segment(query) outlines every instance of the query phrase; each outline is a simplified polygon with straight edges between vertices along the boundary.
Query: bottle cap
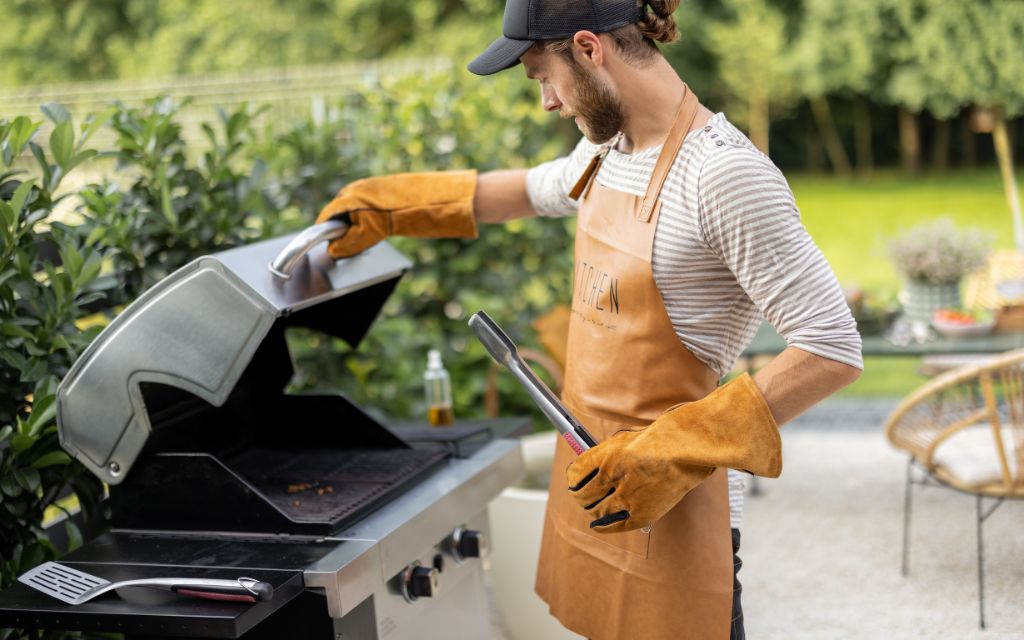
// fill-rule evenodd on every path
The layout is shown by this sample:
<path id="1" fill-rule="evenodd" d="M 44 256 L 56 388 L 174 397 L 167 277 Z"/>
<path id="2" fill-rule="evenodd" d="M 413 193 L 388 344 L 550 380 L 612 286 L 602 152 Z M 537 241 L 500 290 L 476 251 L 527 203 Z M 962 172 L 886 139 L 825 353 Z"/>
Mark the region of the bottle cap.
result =
<path id="1" fill-rule="evenodd" d="M 443 367 L 440 350 L 431 349 L 428 353 L 428 368 L 439 369 Z"/>

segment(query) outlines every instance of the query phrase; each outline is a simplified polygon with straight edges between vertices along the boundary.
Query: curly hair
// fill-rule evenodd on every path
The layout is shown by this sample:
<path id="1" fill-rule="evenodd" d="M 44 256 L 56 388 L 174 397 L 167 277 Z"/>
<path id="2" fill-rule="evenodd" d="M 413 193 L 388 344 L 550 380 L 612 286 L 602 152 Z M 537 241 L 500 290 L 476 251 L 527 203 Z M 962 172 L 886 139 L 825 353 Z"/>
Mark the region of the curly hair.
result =
<path id="1" fill-rule="evenodd" d="M 636 22 L 607 32 L 618 51 L 628 63 L 643 67 L 651 63 L 659 52 L 656 42 L 669 43 L 679 40 L 680 34 L 673 14 L 681 0 L 637 0 L 637 8 L 643 16 Z M 567 38 L 539 43 L 545 50 L 559 54 L 571 64 L 575 63 L 571 49 L 573 38 Z"/>

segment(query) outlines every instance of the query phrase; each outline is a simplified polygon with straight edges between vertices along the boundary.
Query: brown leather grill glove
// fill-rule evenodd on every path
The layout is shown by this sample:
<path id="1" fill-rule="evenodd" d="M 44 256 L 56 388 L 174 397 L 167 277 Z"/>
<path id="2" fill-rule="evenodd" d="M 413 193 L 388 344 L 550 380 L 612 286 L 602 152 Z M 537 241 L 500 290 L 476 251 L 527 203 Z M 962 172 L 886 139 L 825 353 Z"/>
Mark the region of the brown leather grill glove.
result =
<path id="1" fill-rule="evenodd" d="M 718 467 L 728 467 L 767 477 L 776 477 L 782 472 L 781 441 L 776 423 L 758 387 L 749 375 L 744 374 L 700 400 L 673 408 L 641 430 L 620 432 L 581 455 L 566 469 L 569 490 L 580 505 L 595 516 L 590 526 L 597 531 L 616 532 L 642 528 L 658 520 Z"/>
<path id="2" fill-rule="evenodd" d="M 320 223 L 347 214 L 351 226 L 345 236 L 330 242 L 329 254 L 336 259 L 352 256 L 367 249 L 389 236 L 396 235 L 439 238 L 446 237 L 476 237 L 477 233 L 473 208 L 473 200 L 476 188 L 476 170 L 399 174 L 367 178 L 353 182 L 341 189 L 335 198 L 322 209 L 316 221 Z"/>

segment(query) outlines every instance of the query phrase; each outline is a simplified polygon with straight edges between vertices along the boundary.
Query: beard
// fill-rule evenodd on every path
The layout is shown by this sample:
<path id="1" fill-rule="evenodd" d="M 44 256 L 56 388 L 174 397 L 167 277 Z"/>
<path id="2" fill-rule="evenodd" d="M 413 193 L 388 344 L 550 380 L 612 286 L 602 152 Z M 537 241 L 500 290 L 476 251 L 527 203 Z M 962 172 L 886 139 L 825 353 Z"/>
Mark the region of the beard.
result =
<path id="1" fill-rule="evenodd" d="M 584 71 L 574 60 L 570 65 L 573 71 L 575 107 L 561 116 L 565 118 L 579 117 L 579 126 L 584 135 L 594 144 L 602 144 L 608 141 L 623 129 L 626 119 L 625 111 L 621 102 L 609 89 L 594 76 Z"/>

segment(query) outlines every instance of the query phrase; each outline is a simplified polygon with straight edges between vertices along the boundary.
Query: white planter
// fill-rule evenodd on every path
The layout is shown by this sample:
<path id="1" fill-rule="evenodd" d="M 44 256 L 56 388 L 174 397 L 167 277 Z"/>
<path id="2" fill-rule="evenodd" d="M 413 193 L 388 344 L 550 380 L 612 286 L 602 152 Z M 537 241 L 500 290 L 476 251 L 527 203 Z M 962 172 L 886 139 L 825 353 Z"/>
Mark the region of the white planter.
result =
<path id="1" fill-rule="evenodd" d="M 533 591 L 547 499 L 546 485 L 553 458 L 556 433 L 553 431 L 531 435 L 521 439 L 526 475 L 521 485 L 508 488 L 490 504 L 491 534 L 494 543 L 491 558 L 491 575 L 498 612 L 510 640 L 577 640 L 582 637 L 567 630 L 549 614 L 547 606 Z"/>
<path id="2" fill-rule="evenodd" d="M 934 311 L 942 309 L 955 309 L 961 307 L 960 288 L 959 283 L 939 284 L 906 280 L 900 298 L 907 318 L 914 322 L 918 322 L 927 325 L 931 322 Z"/>

